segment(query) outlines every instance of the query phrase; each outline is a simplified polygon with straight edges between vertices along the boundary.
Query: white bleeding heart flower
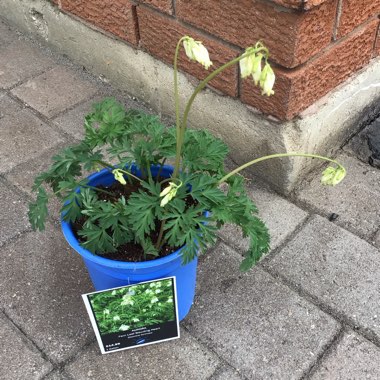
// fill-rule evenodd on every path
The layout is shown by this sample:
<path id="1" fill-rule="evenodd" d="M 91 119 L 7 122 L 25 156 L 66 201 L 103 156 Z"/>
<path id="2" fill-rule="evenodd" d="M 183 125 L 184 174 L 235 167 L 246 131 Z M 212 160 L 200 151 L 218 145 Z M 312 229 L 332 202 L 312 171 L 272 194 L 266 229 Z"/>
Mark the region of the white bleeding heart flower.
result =
<path id="1" fill-rule="evenodd" d="M 209 58 L 209 54 L 205 46 L 200 41 L 196 41 L 192 38 L 188 36 L 186 36 L 183 42 L 186 54 L 189 59 L 193 61 L 196 61 L 204 66 L 205 69 L 207 69 L 213 64 Z"/>
<path id="2" fill-rule="evenodd" d="M 267 94 L 265 95 L 269 96 L 274 94 L 274 92 L 272 89 L 274 85 L 275 81 L 275 75 L 271 67 L 268 63 L 266 63 L 261 73 L 260 80 L 260 85 L 262 89 L 262 95 Z"/>

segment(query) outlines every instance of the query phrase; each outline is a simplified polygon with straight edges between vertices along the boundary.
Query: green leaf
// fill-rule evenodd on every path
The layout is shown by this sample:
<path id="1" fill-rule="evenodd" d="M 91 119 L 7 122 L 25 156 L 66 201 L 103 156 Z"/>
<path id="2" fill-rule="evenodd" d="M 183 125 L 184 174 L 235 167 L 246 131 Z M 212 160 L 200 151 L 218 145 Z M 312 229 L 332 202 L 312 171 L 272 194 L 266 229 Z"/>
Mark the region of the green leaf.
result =
<path id="1" fill-rule="evenodd" d="M 82 230 L 78 232 L 79 236 L 83 237 L 85 241 L 81 243 L 81 247 L 82 246 L 87 249 L 91 252 L 98 254 L 113 252 L 117 251 L 116 250 L 113 244 L 113 238 L 109 235 L 107 231 L 94 224 L 86 222 Z"/>
<path id="2" fill-rule="evenodd" d="M 159 256 L 159 252 L 158 251 L 152 242 L 150 238 L 145 237 L 145 238 L 139 241 L 144 251 L 145 256 L 148 255 Z"/>
<path id="3" fill-rule="evenodd" d="M 183 152 L 183 161 L 184 165 L 190 172 L 201 171 L 207 171 L 220 174 L 224 170 L 223 168 L 224 160 L 228 153 L 228 147 L 222 140 L 218 139 L 206 130 L 186 130 L 185 141 Z"/>
<path id="4" fill-rule="evenodd" d="M 220 226 L 227 222 L 235 224 L 241 228 L 244 237 L 249 237 L 250 241 L 250 246 L 240 267 L 242 271 L 246 271 L 256 264 L 260 260 L 263 255 L 269 251 L 269 234 L 266 226 L 257 216 L 258 209 L 247 195 L 243 185 L 243 179 L 239 176 L 234 176 L 228 181 L 229 187 L 226 198 L 224 202 L 212 208 L 212 213 L 213 217 L 216 221 L 218 226 Z"/>
<path id="5" fill-rule="evenodd" d="M 218 184 L 218 179 L 210 176 L 206 174 L 199 173 L 192 175 L 189 179 L 184 180 L 191 185 L 190 195 L 202 205 L 205 209 L 209 209 L 215 205 L 222 204 L 226 198 L 223 192 L 217 188 Z"/>
<path id="6" fill-rule="evenodd" d="M 73 222 L 81 216 L 82 198 L 80 194 L 81 193 L 71 192 L 64 199 L 64 204 L 61 210 L 63 220 L 67 221 L 68 222 Z"/>
<path id="7" fill-rule="evenodd" d="M 42 231 L 45 229 L 45 223 L 48 213 L 47 204 L 48 200 L 48 196 L 44 188 L 40 186 L 38 190 L 36 201 L 29 204 L 29 210 L 28 214 L 29 220 L 33 229 L 33 230 L 37 230 Z"/>
<path id="8" fill-rule="evenodd" d="M 253 267 L 256 262 L 256 261 L 252 259 L 252 258 L 248 256 L 249 257 L 244 258 L 239 267 L 240 271 L 245 272 L 249 270 Z"/>
<path id="9" fill-rule="evenodd" d="M 131 195 L 128 201 L 128 209 L 129 219 L 131 226 L 135 232 L 136 238 L 142 241 L 146 235 L 148 235 L 151 231 L 155 229 L 155 222 L 156 218 L 161 218 L 162 214 L 162 208 L 160 207 L 159 196 L 151 195 L 140 190 L 140 191 Z"/>
<path id="10" fill-rule="evenodd" d="M 184 263 L 191 261 L 197 254 L 198 250 L 205 251 L 208 244 L 214 244 L 216 240 L 216 228 L 210 224 L 205 223 L 209 220 L 202 214 L 203 210 L 201 206 L 192 206 L 180 213 L 174 212 L 168 212 L 164 214 L 164 219 L 166 220 L 165 229 L 165 238 L 169 245 L 177 247 L 185 246 L 181 251 Z"/>
<path id="11" fill-rule="evenodd" d="M 256 264 L 261 258 L 264 254 L 268 252 L 270 248 L 270 236 L 267 228 L 265 224 L 257 217 L 252 217 L 249 223 L 242 225 L 243 233 L 250 238 L 250 246 L 248 251 L 246 252 L 245 257 L 248 263 L 252 266 Z"/>

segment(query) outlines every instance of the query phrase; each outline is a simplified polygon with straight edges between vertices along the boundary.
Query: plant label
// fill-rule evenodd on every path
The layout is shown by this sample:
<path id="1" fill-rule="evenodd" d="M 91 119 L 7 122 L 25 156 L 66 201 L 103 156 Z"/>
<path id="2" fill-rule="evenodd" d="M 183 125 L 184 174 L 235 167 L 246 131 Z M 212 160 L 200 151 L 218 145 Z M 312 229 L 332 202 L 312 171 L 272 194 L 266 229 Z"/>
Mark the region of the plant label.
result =
<path id="1" fill-rule="evenodd" d="M 102 354 L 180 338 L 176 291 L 176 285 L 175 276 L 161 279 L 115 288 L 84 294 L 82 296 L 92 324 Z"/>

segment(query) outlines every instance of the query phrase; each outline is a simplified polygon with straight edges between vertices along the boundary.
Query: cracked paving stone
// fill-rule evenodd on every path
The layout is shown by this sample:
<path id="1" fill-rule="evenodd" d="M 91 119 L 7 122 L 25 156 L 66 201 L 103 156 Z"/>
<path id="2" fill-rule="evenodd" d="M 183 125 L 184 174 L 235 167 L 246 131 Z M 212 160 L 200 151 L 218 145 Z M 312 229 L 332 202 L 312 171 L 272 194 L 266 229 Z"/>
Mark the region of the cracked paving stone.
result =
<path id="1" fill-rule="evenodd" d="M 365 163 L 369 163 L 375 167 L 380 168 L 380 118 L 378 118 L 361 131 L 349 141 L 349 142 L 343 149 L 351 154 L 355 154 L 359 159 Z"/>

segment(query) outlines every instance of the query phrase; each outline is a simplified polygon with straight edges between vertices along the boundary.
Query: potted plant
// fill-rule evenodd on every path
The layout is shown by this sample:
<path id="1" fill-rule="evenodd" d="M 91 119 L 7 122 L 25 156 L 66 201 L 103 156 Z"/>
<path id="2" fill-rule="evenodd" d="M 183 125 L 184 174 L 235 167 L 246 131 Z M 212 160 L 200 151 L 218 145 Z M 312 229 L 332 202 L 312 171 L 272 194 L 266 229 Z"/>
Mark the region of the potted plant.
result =
<path id="1" fill-rule="evenodd" d="M 322 183 L 334 185 L 343 179 L 346 171 L 340 164 L 328 158 L 304 153 L 276 154 L 255 159 L 229 173 L 225 172 L 223 163 L 228 151 L 226 144 L 205 130 L 187 130 L 188 116 L 195 97 L 213 78 L 227 68 L 239 62 L 242 78 L 252 77 L 256 85 L 260 86 L 264 95 L 270 96 L 276 78 L 268 61 L 269 52 L 260 42 L 249 48 L 241 55 L 215 70 L 199 83 L 186 105 L 181 116 L 179 103 L 177 71 L 178 52 L 183 45 L 189 58 L 200 63 L 207 69 L 212 65 L 207 50 L 200 42 L 186 36 L 180 39 L 175 50 L 174 65 L 174 91 L 176 126 L 168 128 L 161 124 L 158 118 L 135 110 L 127 110 L 113 99 L 106 99 L 94 107 L 94 111 L 84 118 L 85 137 L 79 144 L 66 148 L 54 157 L 50 169 L 36 177 L 33 189 L 37 194 L 35 202 L 30 204 L 29 217 L 33 229 L 43 230 L 48 212 L 47 201 L 53 194 L 62 200 L 62 230 L 69 243 L 83 258 L 96 289 L 100 290 L 174 275 L 177 279 L 179 318 L 185 318 L 193 302 L 198 254 L 205 251 L 216 242 L 218 229 L 227 222 L 237 224 L 250 239 L 250 246 L 239 268 L 246 272 L 269 250 L 269 237 L 267 228 L 257 215 L 257 208 L 247 195 L 244 185 L 244 178 L 238 174 L 242 169 L 264 160 L 289 156 L 315 157 L 332 162 L 337 166 L 325 169 L 322 179 Z M 87 177 L 82 172 L 99 171 Z M 45 190 L 45 183 L 53 190 L 50 194 Z M 172 167 L 165 164 L 171 160 L 175 161 Z"/>

